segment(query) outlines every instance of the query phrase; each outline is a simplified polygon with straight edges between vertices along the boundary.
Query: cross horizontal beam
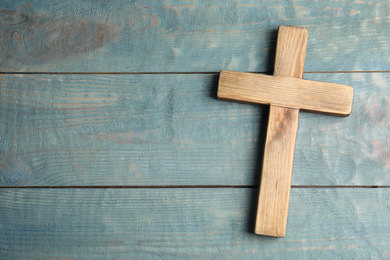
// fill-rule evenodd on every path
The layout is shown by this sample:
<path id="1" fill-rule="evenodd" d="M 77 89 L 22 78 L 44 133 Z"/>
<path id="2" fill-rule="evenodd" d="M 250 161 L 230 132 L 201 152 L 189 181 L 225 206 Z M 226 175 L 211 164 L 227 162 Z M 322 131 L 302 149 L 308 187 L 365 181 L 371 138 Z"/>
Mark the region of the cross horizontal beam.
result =
<path id="1" fill-rule="evenodd" d="M 315 112 L 319 113 L 336 115 L 341 116 L 348 116 L 351 112 L 353 97 L 353 87 L 345 85 L 307 80 L 297 78 L 281 76 L 270 76 L 258 74 L 229 71 L 222 70 L 220 75 L 218 91 L 218 97 L 220 100 L 233 101 L 244 103 L 264 104 Z"/>

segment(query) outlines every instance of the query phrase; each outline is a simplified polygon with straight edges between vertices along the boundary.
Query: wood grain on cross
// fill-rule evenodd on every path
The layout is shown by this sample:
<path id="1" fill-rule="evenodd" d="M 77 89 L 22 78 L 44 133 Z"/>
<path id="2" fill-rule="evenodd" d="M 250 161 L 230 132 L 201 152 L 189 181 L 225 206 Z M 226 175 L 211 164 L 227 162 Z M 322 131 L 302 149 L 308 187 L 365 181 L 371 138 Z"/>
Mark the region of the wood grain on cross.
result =
<path id="1" fill-rule="evenodd" d="M 353 94 L 353 87 L 337 84 L 312 81 L 302 79 L 303 74 L 308 33 L 306 29 L 288 26 L 279 26 L 274 72 L 273 76 L 262 75 L 229 71 L 221 71 L 218 90 L 218 98 L 221 100 L 270 105 L 270 109 L 262 168 L 262 175 L 261 179 L 255 229 L 256 234 L 279 237 L 285 237 L 288 209 L 295 145 L 298 123 L 299 110 L 342 116 L 347 116 L 351 113 Z"/>

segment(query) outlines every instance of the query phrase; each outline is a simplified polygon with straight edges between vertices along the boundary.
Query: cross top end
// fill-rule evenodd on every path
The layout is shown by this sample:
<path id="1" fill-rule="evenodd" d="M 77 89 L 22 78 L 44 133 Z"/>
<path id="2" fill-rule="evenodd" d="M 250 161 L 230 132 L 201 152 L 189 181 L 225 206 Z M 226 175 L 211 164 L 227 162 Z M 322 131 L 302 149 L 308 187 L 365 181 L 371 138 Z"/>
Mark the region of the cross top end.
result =
<path id="1" fill-rule="evenodd" d="M 330 83 L 307 80 L 302 79 L 303 75 L 308 33 L 307 29 L 298 27 L 288 26 L 279 26 L 274 71 L 274 76 L 270 76 L 258 74 L 229 71 L 222 70 L 220 74 L 219 84 L 217 96 L 221 100 L 245 103 L 270 105 L 338 116 L 347 116 L 351 113 L 353 97 L 353 87 L 345 85 Z"/>

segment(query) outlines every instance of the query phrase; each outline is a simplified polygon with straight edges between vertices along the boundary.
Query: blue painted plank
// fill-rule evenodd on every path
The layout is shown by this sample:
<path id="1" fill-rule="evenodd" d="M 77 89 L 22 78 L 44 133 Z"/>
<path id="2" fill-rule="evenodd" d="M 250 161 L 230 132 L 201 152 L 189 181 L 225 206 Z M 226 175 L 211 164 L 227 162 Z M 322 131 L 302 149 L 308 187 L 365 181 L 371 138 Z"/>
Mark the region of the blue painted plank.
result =
<path id="1" fill-rule="evenodd" d="M 2 0 L 0 8 L 0 71 L 19 72 L 207 72 L 225 69 L 245 71 L 271 71 L 273 66 L 273 56 L 276 38 L 276 29 L 282 24 L 307 27 L 309 31 L 306 71 L 354 71 L 371 70 L 390 71 L 390 49 L 389 6 L 387 0 L 373 1 L 289 1 L 285 0 L 269 1 L 244 0 L 234 1 L 219 0 L 214 2 L 197 0 L 189 2 L 176 0 L 102 1 L 54 0 L 50 1 L 32 0 Z"/>
<path id="2" fill-rule="evenodd" d="M 257 185 L 266 123 L 267 108 L 219 101 L 215 97 L 219 75 L 2 75 L 0 82 L 0 186 L 130 185 Z M 390 185 L 389 149 L 390 145 L 390 91 L 388 84 L 390 77 L 388 73 L 339 73 L 323 74 L 305 74 L 306 79 L 319 80 L 355 86 L 353 110 L 350 117 L 342 118 L 300 112 L 292 185 Z"/>
<path id="3" fill-rule="evenodd" d="M 292 189 L 289 214 L 287 236 L 282 239 L 258 236 L 250 232 L 252 228 L 255 206 L 256 189 L 0 189 L 0 253 L 2 259 L 57 259 L 61 258 L 82 259 L 162 258 L 167 259 L 185 258 L 252 259 L 266 258 L 291 259 L 351 259 L 355 258 L 368 259 L 390 258 L 390 202 L 388 189 Z"/>

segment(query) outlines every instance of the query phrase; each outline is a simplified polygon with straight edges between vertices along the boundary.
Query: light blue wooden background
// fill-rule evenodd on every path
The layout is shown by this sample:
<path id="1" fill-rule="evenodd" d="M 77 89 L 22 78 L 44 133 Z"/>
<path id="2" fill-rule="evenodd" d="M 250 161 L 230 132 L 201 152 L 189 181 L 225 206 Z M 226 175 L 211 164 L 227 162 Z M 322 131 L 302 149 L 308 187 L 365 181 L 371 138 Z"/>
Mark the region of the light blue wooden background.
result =
<path id="1" fill-rule="evenodd" d="M 20 259 L 179 258 L 363 258 L 390 258 L 390 3 L 386 1 L 238 1 L 39 1 L 7 0 L 0 3 L 0 96 L 0 259 Z M 287 235 L 284 240 L 252 235 L 260 166 L 268 108 L 219 101 L 215 98 L 220 69 L 271 73 L 278 26 L 283 24 L 308 27 L 309 35 L 304 78 L 351 85 L 355 88 L 352 116 L 343 119 L 301 112 L 296 148 Z"/>

